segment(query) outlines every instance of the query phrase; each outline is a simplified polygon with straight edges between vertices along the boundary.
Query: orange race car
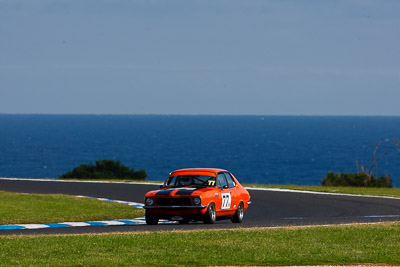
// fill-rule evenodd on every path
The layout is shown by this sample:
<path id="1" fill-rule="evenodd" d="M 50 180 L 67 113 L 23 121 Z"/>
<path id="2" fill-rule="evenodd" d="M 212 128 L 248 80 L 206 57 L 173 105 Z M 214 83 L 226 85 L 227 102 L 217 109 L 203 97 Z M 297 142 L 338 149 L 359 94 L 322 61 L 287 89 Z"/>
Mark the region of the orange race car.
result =
<path id="1" fill-rule="evenodd" d="M 239 223 L 243 221 L 244 213 L 251 203 L 249 193 L 230 172 L 222 169 L 208 168 L 197 168 L 195 169 L 185 169 L 177 170 L 171 173 L 159 190 L 147 192 L 145 196 L 145 212 L 146 223 L 152 225 L 158 224 L 159 219 L 164 219 L 173 221 L 177 221 L 183 225 L 192 221 L 204 221 L 204 223 L 212 224 L 221 219 L 230 219 L 235 223 Z"/>

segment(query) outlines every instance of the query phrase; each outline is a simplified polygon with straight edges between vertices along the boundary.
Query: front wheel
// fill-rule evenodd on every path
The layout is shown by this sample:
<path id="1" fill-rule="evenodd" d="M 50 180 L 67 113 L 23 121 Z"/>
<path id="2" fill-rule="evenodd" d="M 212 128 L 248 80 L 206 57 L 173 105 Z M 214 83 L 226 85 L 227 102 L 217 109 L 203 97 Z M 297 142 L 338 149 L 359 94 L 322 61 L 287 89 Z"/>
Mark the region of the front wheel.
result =
<path id="1" fill-rule="evenodd" d="M 241 223 L 243 219 L 244 215 L 244 206 L 242 202 L 241 202 L 238 207 L 236 211 L 231 220 L 234 223 Z"/>
<path id="2" fill-rule="evenodd" d="M 216 212 L 215 205 L 214 203 L 210 203 L 207 209 L 207 211 L 204 218 L 204 223 L 209 224 L 214 224 L 216 221 Z"/>
<path id="3" fill-rule="evenodd" d="M 146 214 L 145 217 L 146 223 L 149 225 L 157 225 L 159 220 L 159 218 L 153 215 Z"/>

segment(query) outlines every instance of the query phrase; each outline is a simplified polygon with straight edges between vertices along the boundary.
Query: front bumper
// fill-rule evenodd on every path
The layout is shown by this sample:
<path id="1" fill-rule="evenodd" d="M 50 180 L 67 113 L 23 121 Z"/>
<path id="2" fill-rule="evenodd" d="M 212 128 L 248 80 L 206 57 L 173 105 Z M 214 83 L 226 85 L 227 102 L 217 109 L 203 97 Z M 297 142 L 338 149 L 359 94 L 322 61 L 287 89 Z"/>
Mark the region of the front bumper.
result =
<path id="1" fill-rule="evenodd" d="M 207 206 L 203 205 L 199 206 L 144 206 L 146 214 L 147 215 L 155 216 L 161 219 L 173 220 L 172 219 L 173 217 L 178 216 L 189 219 L 202 220 L 202 219 L 207 211 Z"/>

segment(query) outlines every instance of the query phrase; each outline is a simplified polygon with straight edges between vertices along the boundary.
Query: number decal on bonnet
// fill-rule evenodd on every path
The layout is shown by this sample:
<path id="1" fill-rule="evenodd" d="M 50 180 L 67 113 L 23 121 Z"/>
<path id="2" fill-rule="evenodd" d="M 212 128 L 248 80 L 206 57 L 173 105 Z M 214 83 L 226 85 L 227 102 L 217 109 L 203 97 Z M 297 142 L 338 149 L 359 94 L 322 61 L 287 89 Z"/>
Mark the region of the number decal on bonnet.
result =
<path id="1" fill-rule="evenodd" d="M 230 209 L 231 203 L 231 194 L 229 193 L 223 193 L 221 194 L 222 198 L 222 204 L 221 209 Z"/>

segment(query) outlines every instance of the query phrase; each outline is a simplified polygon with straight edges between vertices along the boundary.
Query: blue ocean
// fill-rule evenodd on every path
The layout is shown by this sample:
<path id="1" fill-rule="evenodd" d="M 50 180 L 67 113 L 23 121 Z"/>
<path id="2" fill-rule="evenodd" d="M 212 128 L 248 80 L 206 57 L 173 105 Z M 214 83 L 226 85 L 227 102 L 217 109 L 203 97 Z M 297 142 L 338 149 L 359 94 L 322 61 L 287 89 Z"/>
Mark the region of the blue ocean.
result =
<path id="1" fill-rule="evenodd" d="M 243 183 L 318 185 L 329 171 L 342 172 L 356 172 L 355 160 L 367 167 L 371 165 L 372 154 L 377 143 L 381 141 L 377 154 L 378 161 L 377 175 L 388 174 L 392 177 L 395 186 L 400 187 L 400 153 L 393 144 L 393 138 L 400 140 L 400 117 L 270 116 L 152 115 L 0 115 L 0 177 L 55 178 L 83 163 L 92 163 L 100 159 L 115 159 L 134 169 L 145 169 L 148 175 L 147 180 L 164 180 L 169 172 L 176 169 L 194 167 L 217 167 L 229 170 Z"/>

